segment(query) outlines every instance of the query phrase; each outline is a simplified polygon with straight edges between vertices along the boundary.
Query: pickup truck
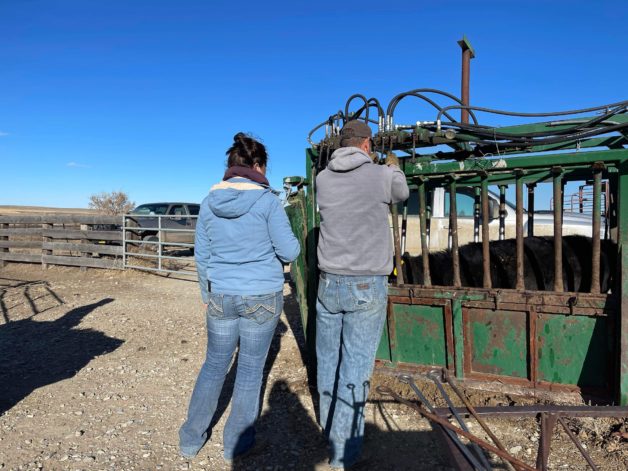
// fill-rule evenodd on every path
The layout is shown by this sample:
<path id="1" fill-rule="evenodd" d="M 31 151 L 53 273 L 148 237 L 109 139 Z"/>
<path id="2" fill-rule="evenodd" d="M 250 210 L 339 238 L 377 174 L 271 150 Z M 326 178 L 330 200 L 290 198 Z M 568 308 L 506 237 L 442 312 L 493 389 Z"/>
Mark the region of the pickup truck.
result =
<path id="1" fill-rule="evenodd" d="M 430 251 L 447 249 L 451 243 L 449 233 L 449 209 L 450 195 L 448 189 L 438 186 L 426 195 L 430 211 L 428 236 Z M 458 187 L 456 194 L 456 202 L 458 218 L 458 237 L 459 245 L 463 245 L 474 241 L 475 226 L 474 217 L 475 194 L 473 188 L 467 187 Z M 402 252 L 408 252 L 412 255 L 417 255 L 421 253 L 420 231 L 420 223 L 418 213 L 418 196 L 416 191 L 411 191 L 408 202 L 407 237 Z M 590 214 L 563 212 L 563 235 L 581 235 L 592 237 L 592 219 Z M 500 204 L 499 196 L 489 190 L 489 232 L 491 241 L 499 239 L 500 219 L 499 208 Z M 553 215 L 552 211 L 534 211 L 534 236 L 554 236 Z M 506 200 L 504 220 L 505 239 L 516 237 L 516 207 Z M 524 210 L 524 235 L 527 235 L 528 217 Z M 399 227 L 401 228 L 402 205 L 399 204 Z M 604 220 L 601 227 L 604 228 Z"/>

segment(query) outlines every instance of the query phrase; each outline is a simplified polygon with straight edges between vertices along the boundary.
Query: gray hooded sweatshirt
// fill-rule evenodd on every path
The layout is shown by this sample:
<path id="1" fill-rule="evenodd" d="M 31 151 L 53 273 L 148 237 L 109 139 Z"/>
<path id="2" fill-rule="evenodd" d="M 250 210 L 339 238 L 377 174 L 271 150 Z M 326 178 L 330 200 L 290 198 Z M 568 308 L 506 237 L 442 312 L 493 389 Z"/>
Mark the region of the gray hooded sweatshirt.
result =
<path id="1" fill-rule="evenodd" d="M 320 230 L 317 253 L 319 270 L 329 273 L 341 275 L 390 275 L 393 265 L 392 259 L 393 249 L 389 218 L 389 204 L 403 201 L 408 198 L 409 192 L 404 173 L 397 167 L 374 164 L 369 156 L 357 147 L 345 147 L 335 150 L 329 165 L 316 177 L 317 199 L 320 216 Z"/>

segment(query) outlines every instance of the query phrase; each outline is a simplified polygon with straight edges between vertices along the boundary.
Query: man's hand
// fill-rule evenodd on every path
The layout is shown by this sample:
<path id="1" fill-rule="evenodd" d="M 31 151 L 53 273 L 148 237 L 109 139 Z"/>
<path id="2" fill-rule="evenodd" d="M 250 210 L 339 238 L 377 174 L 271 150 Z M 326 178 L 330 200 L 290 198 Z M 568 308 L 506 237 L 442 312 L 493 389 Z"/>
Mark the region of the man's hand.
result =
<path id="1" fill-rule="evenodd" d="M 385 162 L 385 164 L 389 166 L 392 165 L 399 167 L 399 161 L 397 156 L 393 152 L 389 152 L 386 157 Z"/>
<path id="2" fill-rule="evenodd" d="M 208 309 L 208 305 L 207 303 L 203 303 L 204 310 L 206 311 Z"/>

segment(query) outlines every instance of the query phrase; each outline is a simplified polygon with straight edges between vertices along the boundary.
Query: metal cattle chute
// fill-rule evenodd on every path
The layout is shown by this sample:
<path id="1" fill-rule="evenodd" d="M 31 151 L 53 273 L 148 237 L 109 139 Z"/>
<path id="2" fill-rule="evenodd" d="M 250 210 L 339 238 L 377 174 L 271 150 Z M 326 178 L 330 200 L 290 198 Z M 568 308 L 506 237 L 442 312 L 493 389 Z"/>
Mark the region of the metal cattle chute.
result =
<path id="1" fill-rule="evenodd" d="M 388 153 L 396 153 L 412 191 L 409 202 L 391 209 L 391 231 L 395 248 L 395 269 L 391 276 L 387 324 L 378 351 L 378 368 L 414 373 L 444 367 L 452 377 L 464 382 L 486 382 L 535 391 L 572 391 L 605 403 L 628 404 L 628 218 L 628 101 L 560 112 L 518 113 L 469 105 L 450 93 L 424 88 L 397 94 L 384 109 L 377 99 L 355 94 L 348 99 L 345 107 L 312 130 L 306 152 L 306 176 L 285 178 L 290 221 L 305 250 L 292 269 L 307 339 L 313 342 L 317 275 L 316 246 L 318 223 L 315 179 L 339 144 L 339 131 L 346 121 L 359 118 L 376 128 L 373 139 L 377 162 L 381 164 Z M 434 108 L 432 114 L 410 122 L 396 122 L 396 105 L 410 97 Z M 578 207 L 578 215 L 563 210 L 564 202 L 569 199 L 565 189 L 586 187 L 591 198 Z M 510 126 L 491 126 L 497 115 L 527 122 Z M 459 209 L 464 197 L 471 198 L 470 214 Z M 589 221 L 574 233 L 570 220 Z M 543 198 L 552 200 L 548 210 L 539 211 Z M 461 110 L 467 114 L 468 120 L 453 117 Z"/>

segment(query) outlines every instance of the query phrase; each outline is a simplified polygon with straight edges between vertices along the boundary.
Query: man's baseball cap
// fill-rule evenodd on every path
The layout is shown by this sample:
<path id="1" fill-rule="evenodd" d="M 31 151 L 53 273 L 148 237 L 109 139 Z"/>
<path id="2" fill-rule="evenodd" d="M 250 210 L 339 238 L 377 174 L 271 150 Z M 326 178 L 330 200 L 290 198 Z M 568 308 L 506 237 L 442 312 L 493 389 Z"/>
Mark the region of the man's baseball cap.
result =
<path id="1" fill-rule="evenodd" d="M 344 141 L 353 138 L 372 138 L 372 133 L 371 129 L 365 122 L 357 120 L 353 120 L 346 123 L 340 132 L 341 142 L 341 146 Z"/>

